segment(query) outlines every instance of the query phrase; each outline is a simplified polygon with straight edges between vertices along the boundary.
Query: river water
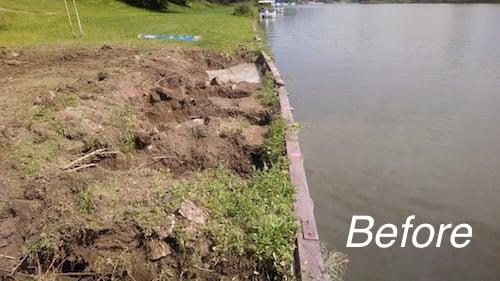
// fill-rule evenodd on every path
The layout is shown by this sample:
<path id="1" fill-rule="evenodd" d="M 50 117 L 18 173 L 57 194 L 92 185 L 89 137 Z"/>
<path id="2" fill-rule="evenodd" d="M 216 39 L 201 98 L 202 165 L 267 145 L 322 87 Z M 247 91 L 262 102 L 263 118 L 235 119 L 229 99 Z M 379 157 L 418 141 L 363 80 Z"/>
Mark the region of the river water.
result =
<path id="1" fill-rule="evenodd" d="M 333 248 L 348 254 L 350 261 L 346 280 L 449 281 L 461 280 L 482 281 L 500 281 L 500 4 L 380 4 L 376 5 L 334 4 L 330 5 L 300 6 L 287 8 L 285 16 L 263 23 L 280 70 L 285 77 L 297 121 L 302 122 L 301 142 L 321 238 Z M 374 247 L 360 248 L 345 248 L 351 216 L 356 215 L 373 215 L 377 225 L 389 222 L 400 226 L 408 215 L 416 214 L 418 223 L 469 223 L 473 229 L 473 240 L 466 249 L 453 249 L 446 242 L 442 248 L 417 249 L 413 247 L 382 249 Z"/>

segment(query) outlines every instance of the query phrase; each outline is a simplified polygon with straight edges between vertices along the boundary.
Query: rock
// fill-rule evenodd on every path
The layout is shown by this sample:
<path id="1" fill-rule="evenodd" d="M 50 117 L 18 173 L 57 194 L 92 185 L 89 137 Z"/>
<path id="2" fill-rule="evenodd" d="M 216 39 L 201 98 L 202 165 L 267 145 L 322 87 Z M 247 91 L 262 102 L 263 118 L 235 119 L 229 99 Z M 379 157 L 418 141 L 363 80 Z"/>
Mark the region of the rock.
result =
<path id="1" fill-rule="evenodd" d="M 196 118 L 179 124 L 175 126 L 177 127 L 174 128 L 179 129 L 184 127 L 187 128 L 194 128 L 205 124 L 205 119 L 201 118 Z"/>
<path id="2" fill-rule="evenodd" d="M 151 134 L 150 134 L 146 132 L 139 132 L 135 134 L 134 139 L 134 145 L 136 149 L 142 149 L 140 150 L 147 148 L 152 142 Z"/>
<path id="3" fill-rule="evenodd" d="M 150 98 L 150 102 L 152 103 L 156 103 L 161 101 L 161 98 L 159 94 L 155 92 L 151 92 L 149 96 Z"/>
<path id="4" fill-rule="evenodd" d="M 257 42 L 261 42 L 261 38 L 257 36 L 254 36 L 254 40 Z"/>
<path id="5" fill-rule="evenodd" d="M 93 94 L 89 92 L 81 92 L 83 93 L 79 93 L 79 97 L 82 99 L 87 100 L 93 99 L 95 98 Z"/>
<path id="6" fill-rule="evenodd" d="M 107 72 L 101 71 L 97 74 L 97 79 L 98 81 L 102 81 L 108 78 L 109 78 L 109 74 Z"/>
<path id="7" fill-rule="evenodd" d="M 53 106 L 55 103 L 56 94 L 52 91 L 48 91 L 48 92 L 41 93 L 40 95 L 35 98 L 34 104 L 36 105 L 49 106 Z"/>
<path id="8" fill-rule="evenodd" d="M 221 86 L 221 81 L 216 77 L 215 77 L 211 80 L 210 84 L 213 85 L 217 86 Z"/>
<path id="9" fill-rule="evenodd" d="M 6 239 L 0 238 L 0 248 L 6 247 L 9 243 L 8 242 Z"/>
<path id="10" fill-rule="evenodd" d="M 8 218 L 6 219 L 0 223 L 0 238 L 4 238 L 4 239 L 8 238 L 13 235 L 16 231 L 17 218 Z"/>
<path id="11" fill-rule="evenodd" d="M 101 48 L 101 50 L 110 50 L 114 48 L 109 45 L 103 45 Z"/>
<path id="12" fill-rule="evenodd" d="M 14 66 L 18 66 L 22 64 L 23 63 L 17 60 L 8 60 L 4 62 L 8 65 Z"/>
<path id="13" fill-rule="evenodd" d="M 196 87 L 203 89 L 208 88 L 206 87 L 210 86 L 210 81 L 197 81 L 195 84 Z"/>
<path id="14" fill-rule="evenodd" d="M 148 251 L 148 258 L 152 261 L 156 261 L 165 257 L 171 254 L 171 250 L 169 245 L 166 242 L 158 240 L 151 240 L 146 243 Z"/>
<path id="15" fill-rule="evenodd" d="M 150 95 L 150 101 L 153 103 L 161 101 L 168 101 L 173 99 L 173 95 L 169 90 L 162 87 L 156 87 L 152 89 Z"/>
<path id="16" fill-rule="evenodd" d="M 43 185 L 37 184 L 30 184 L 24 188 L 23 194 L 24 198 L 25 198 L 29 200 L 36 200 L 34 199 L 42 200 L 45 198 L 46 190 L 46 189 Z"/>
<path id="17" fill-rule="evenodd" d="M 187 200 L 182 203 L 180 208 L 178 211 L 180 215 L 189 220 L 195 222 L 199 224 L 204 224 L 206 221 L 206 217 L 205 212 L 194 203 L 189 200 Z"/>

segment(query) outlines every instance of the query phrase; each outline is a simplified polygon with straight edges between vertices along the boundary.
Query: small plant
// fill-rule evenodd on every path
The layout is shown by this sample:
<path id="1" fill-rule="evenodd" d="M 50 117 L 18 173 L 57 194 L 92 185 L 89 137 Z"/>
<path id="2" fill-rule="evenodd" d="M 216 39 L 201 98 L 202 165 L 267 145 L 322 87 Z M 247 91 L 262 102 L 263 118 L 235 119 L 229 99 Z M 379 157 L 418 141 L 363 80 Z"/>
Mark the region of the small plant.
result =
<path id="1" fill-rule="evenodd" d="M 146 205 L 138 206 L 129 211 L 132 219 L 140 228 L 145 237 L 151 237 L 161 230 L 161 229 L 165 224 L 167 214 L 162 206 L 150 206 Z"/>
<path id="2" fill-rule="evenodd" d="M 285 149 L 286 149 L 284 140 L 286 139 L 287 129 L 286 123 L 282 117 L 278 117 L 273 120 L 269 129 L 267 137 L 264 142 L 263 146 L 267 154 L 267 161 L 271 163 L 275 162 L 279 158 L 285 154 Z"/>
<path id="3" fill-rule="evenodd" d="M 334 251 L 329 251 L 325 243 L 321 243 L 321 250 L 326 269 L 326 270 L 332 281 L 343 281 L 347 269 L 347 265 L 349 261 L 347 255 L 340 252 Z"/>
<path id="4" fill-rule="evenodd" d="M 94 209 L 93 197 L 93 193 L 91 189 L 86 189 L 88 190 L 82 191 L 79 194 L 79 199 L 78 204 L 79 202 L 79 207 L 83 212 L 87 213 L 91 213 Z"/>
<path id="5" fill-rule="evenodd" d="M 71 129 L 59 122 L 55 122 L 57 123 L 55 125 L 57 134 L 62 137 L 70 140 L 75 138 L 77 134 Z"/>
<path id="6" fill-rule="evenodd" d="M 137 118 L 132 109 L 127 106 L 115 106 L 111 108 L 109 112 L 110 120 L 113 124 L 113 125 L 118 126 L 125 127 L 124 129 L 127 131 L 132 131 L 135 127 L 137 120 Z"/>
<path id="7" fill-rule="evenodd" d="M 264 79 L 262 83 L 262 88 L 259 93 L 257 97 L 260 101 L 262 105 L 272 107 L 278 107 L 279 103 L 279 97 L 276 91 L 276 88 L 274 79 L 271 73 L 267 72 L 264 77 Z"/>
<path id="8" fill-rule="evenodd" d="M 78 97 L 77 97 L 73 95 L 61 95 L 56 98 L 56 105 L 61 109 L 67 108 L 70 107 L 75 107 L 78 103 Z"/>
<path id="9" fill-rule="evenodd" d="M 132 152 L 135 148 L 135 139 L 134 135 L 130 134 L 126 134 L 126 135 L 123 141 L 123 152 Z"/>
<path id="10" fill-rule="evenodd" d="M 237 4 L 234 8 L 233 15 L 238 16 L 243 16 L 247 17 L 254 18 L 256 14 L 256 9 L 254 5 L 250 2 L 244 2 Z"/>
<path id="11" fill-rule="evenodd" d="M 46 123 L 52 122 L 54 119 L 54 112 L 51 110 L 47 108 L 39 107 L 34 107 L 30 112 L 26 118 L 23 123 L 27 128 L 35 122 Z"/>
<path id="12" fill-rule="evenodd" d="M 28 255 L 42 253 L 48 253 L 52 252 L 56 249 L 57 245 L 57 241 L 53 236 L 49 236 L 45 235 L 45 236 L 41 237 L 38 239 L 30 241 L 24 245 L 22 250 L 23 254 L 27 256 Z"/>
<path id="13" fill-rule="evenodd" d="M 236 135 L 244 133 L 242 128 L 224 128 L 219 134 L 220 137 L 223 138 L 227 138 Z"/>

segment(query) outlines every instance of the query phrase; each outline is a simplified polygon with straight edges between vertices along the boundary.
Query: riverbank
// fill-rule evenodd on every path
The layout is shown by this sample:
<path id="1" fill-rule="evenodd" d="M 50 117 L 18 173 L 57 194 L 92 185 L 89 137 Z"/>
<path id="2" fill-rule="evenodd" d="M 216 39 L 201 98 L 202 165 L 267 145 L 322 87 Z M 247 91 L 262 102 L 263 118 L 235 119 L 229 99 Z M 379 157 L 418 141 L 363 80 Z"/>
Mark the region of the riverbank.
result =
<path id="1" fill-rule="evenodd" d="M 0 101 L 6 109 L 0 115 L 0 176 L 2 187 L 0 194 L 0 276 L 8 280 L 32 279 L 79 280 L 189 280 L 246 279 L 259 280 L 294 279 L 294 253 L 297 224 L 293 213 L 294 191 L 289 179 L 284 142 L 286 128 L 279 115 L 279 106 L 274 81 L 266 75 L 261 84 L 211 81 L 206 71 L 256 61 L 258 44 L 253 41 L 252 19 L 231 15 L 232 7 L 198 3 L 189 8 L 171 5 L 169 13 L 157 13 L 127 6 L 118 1 L 90 1 L 79 3 L 84 32 L 84 37 L 73 38 L 67 27 L 64 8 L 53 1 L 3 1 L 0 6 L 3 18 L 0 43 Z M 177 43 L 170 41 L 139 41 L 137 33 L 199 34 L 202 39 L 195 43 Z"/>
<path id="2" fill-rule="evenodd" d="M 55 277 L 68 275 L 137 280 L 248 278 L 267 280 L 293 277 L 293 256 L 296 225 L 293 213 L 294 190 L 289 181 L 283 143 L 285 128 L 277 114 L 277 104 L 267 94 L 275 94 L 272 83 L 261 88 L 255 84 L 241 83 L 209 84 L 205 71 L 256 59 L 248 56 L 227 57 L 204 51 L 181 51 L 107 46 L 101 48 L 49 50 L 29 49 L 3 52 L 1 63 L 2 104 L 9 108 L 0 115 L 2 136 L 0 154 L 2 186 L 1 234 L 2 254 L 13 259 L 1 259 L 0 266 L 6 277 L 10 271 L 17 278 L 25 275 Z"/>

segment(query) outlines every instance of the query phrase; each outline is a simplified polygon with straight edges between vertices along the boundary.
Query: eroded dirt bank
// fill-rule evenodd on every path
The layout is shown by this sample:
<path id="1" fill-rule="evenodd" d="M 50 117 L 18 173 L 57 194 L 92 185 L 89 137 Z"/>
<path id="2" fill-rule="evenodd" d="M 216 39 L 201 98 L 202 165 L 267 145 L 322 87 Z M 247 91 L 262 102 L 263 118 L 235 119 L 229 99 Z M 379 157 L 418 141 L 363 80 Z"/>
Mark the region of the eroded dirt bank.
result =
<path id="1" fill-rule="evenodd" d="M 242 62 L 253 62 L 253 53 L 234 57 L 201 51 L 155 50 L 104 46 L 102 48 L 70 50 L 0 50 L 0 200 L 0 277 L 20 280 L 41 277 L 59 280 L 209 280 L 268 279 L 275 273 L 262 262 L 256 262 L 251 250 L 237 253 L 229 248 L 226 256 L 214 253 L 215 238 L 201 226 L 208 224 L 213 214 L 198 202 L 173 197 L 169 189 L 174 182 L 195 177 L 198 172 L 223 166 L 243 181 L 265 164 L 262 145 L 275 111 L 257 98 L 260 85 L 247 83 L 209 83 L 206 70 L 226 67 Z"/>

